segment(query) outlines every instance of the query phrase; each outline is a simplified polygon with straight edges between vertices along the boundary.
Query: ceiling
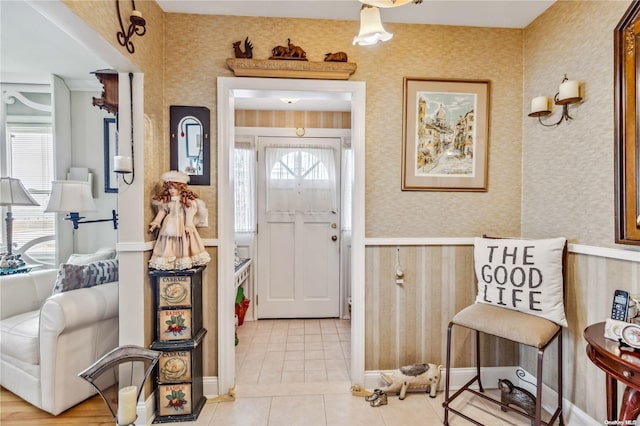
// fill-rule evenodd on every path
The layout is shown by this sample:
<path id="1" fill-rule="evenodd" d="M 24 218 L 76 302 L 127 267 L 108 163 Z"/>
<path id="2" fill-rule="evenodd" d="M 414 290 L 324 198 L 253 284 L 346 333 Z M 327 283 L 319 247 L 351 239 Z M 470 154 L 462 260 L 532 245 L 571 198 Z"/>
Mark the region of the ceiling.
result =
<path id="1" fill-rule="evenodd" d="M 23 1 L 0 0 L 0 72 L 3 82 L 38 83 L 49 83 L 51 73 L 64 79 L 72 90 L 101 90 L 101 86 L 90 72 L 111 67 L 81 43 L 71 37 Z M 426 0 L 421 4 L 408 4 L 397 8 L 381 9 L 382 21 L 449 25 L 523 28 L 555 2 L 551 0 L 508 0 L 496 1 L 474 0 L 451 0 L 447 1 Z M 325 19 L 358 20 L 361 4 L 356 0 L 291 0 L 287 1 L 157 0 L 161 8 L 167 12 L 250 16 L 291 17 Z M 330 99 L 326 94 L 312 93 L 253 93 L 239 95 L 235 107 L 245 109 L 277 109 L 349 111 L 350 99 Z M 295 103 L 288 104 L 278 100 L 283 97 L 301 99 Z"/>
<path id="2" fill-rule="evenodd" d="M 422 4 L 409 4 L 394 8 L 381 9 L 381 17 L 383 22 L 489 27 L 524 28 L 556 1 L 554 0 L 449 0 L 424 0 Z M 248 0 L 157 0 L 161 8 L 167 12 L 204 14 L 304 18 L 350 20 L 359 20 L 360 2 L 356 0 L 296 0 L 280 1 Z"/>

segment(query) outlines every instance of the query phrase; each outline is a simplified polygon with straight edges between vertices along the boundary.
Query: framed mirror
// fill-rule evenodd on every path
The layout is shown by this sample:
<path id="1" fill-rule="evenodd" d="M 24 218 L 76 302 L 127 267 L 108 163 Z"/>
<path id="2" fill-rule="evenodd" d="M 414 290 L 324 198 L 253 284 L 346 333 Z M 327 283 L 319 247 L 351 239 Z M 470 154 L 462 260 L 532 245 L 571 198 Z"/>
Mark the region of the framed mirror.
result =
<path id="1" fill-rule="evenodd" d="M 183 106 L 170 106 L 170 164 L 171 170 L 178 170 L 190 176 L 189 185 L 210 185 L 210 110 L 205 107 Z"/>
<path id="2" fill-rule="evenodd" d="M 640 132 L 639 88 L 640 62 L 640 2 L 634 1 L 625 13 L 614 32 L 615 100 L 615 188 L 616 243 L 640 245 Z"/>

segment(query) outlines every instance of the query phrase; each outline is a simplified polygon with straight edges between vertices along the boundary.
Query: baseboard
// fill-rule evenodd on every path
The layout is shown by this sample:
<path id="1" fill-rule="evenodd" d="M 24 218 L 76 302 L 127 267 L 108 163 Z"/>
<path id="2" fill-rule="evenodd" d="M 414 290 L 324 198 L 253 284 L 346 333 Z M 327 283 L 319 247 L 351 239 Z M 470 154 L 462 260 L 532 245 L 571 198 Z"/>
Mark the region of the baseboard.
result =
<path id="1" fill-rule="evenodd" d="M 154 390 L 144 402 L 139 401 L 136 408 L 137 414 L 136 425 L 151 425 L 155 417 L 155 392 Z"/>
<path id="2" fill-rule="evenodd" d="M 207 398 L 211 398 L 215 397 L 219 395 L 218 386 L 218 376 L 204 376 L 203 379 L 203 393 Z"/>

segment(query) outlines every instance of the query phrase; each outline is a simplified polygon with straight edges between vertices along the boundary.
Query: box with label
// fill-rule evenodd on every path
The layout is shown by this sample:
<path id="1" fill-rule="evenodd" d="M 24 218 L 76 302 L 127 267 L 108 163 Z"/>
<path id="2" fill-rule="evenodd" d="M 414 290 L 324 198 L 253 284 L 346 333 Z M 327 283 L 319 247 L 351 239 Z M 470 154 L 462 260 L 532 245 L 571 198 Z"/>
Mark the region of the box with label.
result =
<path id="1" fill-rule="evenodd" d="M 171 275 L 167 276 L 159 276 L 157 281 L 158 285 L 158 306 L 163 308 L 166 307 L 190 307 L 192 303 L 191 296 L 191 276 L 179 275 Z"/>
<path id="2" fill-rule="evenodd" d="M 167 341 L 186 340 L 191 339 L 193 335 L 192 318 L 192 311 L 188 308 L 181 309 L 157 310 L 158 320 L 158 338 L 162 341 Z"/>
<path id="3" fill-rule="evenodd" d="M 178 416 L 192 414 L 193 401 L 192 400 L 192 385 L 189 383 L 183 383 L 181 384 L 162 384 L 158 386 L 158 410 L 160 416 Z"/>
<path id="4" fill-rule="evenodd" d="M 192 351 L 176 351 L 174 352 L 163 352 L 159 359 L 158 364 L 159 371 L 158 374 L 158 379 L 159 383 L 176 382 L 185 382 L 191 380 L 192 354 Z"/>

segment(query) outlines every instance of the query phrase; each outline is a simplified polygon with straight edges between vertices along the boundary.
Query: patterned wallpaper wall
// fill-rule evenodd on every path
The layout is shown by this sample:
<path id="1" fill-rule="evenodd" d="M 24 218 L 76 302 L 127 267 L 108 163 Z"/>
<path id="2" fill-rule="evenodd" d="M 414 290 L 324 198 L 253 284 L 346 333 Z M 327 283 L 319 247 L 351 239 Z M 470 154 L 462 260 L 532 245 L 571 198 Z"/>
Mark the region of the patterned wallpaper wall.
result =
<path id="1" fill-rule="evenodd" d="M 331 112 L 309 111 L 283 111 L 253 110 L 235 110 L 235 123 L 237 127 L 268 127 L 291 128 L 330 128 L 351 129 L 351 112 Z"/>

